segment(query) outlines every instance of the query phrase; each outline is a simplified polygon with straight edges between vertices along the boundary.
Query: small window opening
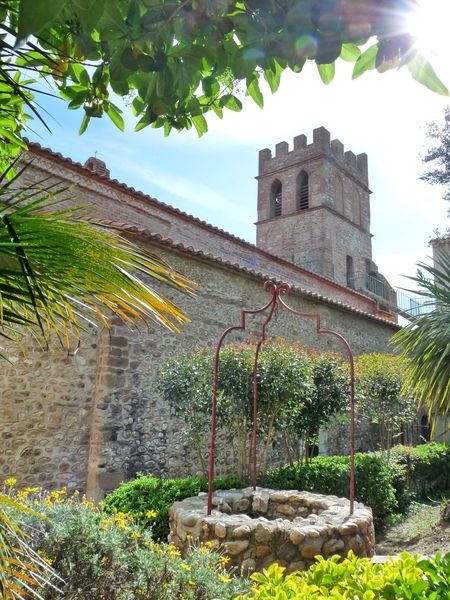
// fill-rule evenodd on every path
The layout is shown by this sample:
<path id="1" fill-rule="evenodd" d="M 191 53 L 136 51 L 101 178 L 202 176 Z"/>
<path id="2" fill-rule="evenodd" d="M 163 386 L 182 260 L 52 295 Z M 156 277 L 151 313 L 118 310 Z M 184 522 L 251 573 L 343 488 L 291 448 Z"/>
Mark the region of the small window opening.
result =
<path id="1" fill-rule="evenodd" d="M 298 179 L 298 201 L 297 206 L 298 210 L 303 210 L 309 208 L 309 178 L 307 173 L 301 172 Z"/>
<path id="2" fill-rule="evenodd" d="M 352 257 L 347 255 L 346 260 L 346 268 L 347 286 L 350 288 L 354 289 L 355 287 L 354 266 Z"/>
<path id="3" fill-rule="evenodd" d="M 420 425 L 420 435 L 421 441 L 422 443 L 429 442 L 431 437 L 431 429 L 428 417 L 425 413 L 421 418 Z"/>
<path id="4" fill-rule="evenodd" d="M 282 185 L 280 181 L 275 181 L 272 187 L 272 216 L 275 217 L 281 216 L 282 212 Z"/>

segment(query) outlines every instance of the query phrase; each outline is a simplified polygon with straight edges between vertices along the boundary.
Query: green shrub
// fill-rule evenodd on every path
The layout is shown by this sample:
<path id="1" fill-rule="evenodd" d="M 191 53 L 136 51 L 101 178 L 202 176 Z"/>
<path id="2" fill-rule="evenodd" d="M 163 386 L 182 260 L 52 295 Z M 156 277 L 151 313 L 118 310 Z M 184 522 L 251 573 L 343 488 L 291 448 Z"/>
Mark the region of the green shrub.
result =
<path id="1" fill-rule="evenodd" d="M 150 529 L 142 530 L 130 515 L 121 512 L 107 513 L 90 502 L 76 496 L 67 498 L 62 491 L 43 495 L 31 494 L 24 500 L 47 519 L 35 514 L 19 515 L 18 523 L 29 533 L 28 542 L 39 554 L 64 579 L 63 594 L 50 588 L 39 591 L 45 600 L 113 600 L 170 600 L 183 598 L 187 600 L 210 600 L 214 598 L 229 600 L 248 588 L 247 582 L 231 577 L 226 568 L 228 558 L 206 547 L 194 547 L 186 559 L 181 558 L 179 550 L 172 545 L 153 542 Z"/>
<path id="2" fill-rule="evenodd" d="M 147 475 L 140 475 L 135 479 L 122 484 L 105 498 L 104 507 L 106 511 L 118 510 L 132 515 L 142 527 L 147 527 L 151 525 L 154 539 L 165 540 L 169 534 L 168 515 L 171 505 L 175 502 L 208 491 L 208 480 L 203 477 L 191 477 L 180 479 L 162 479 Z M 214 480 L 214 489 L 221 489 L 240 488 L 241 482 L 235 477 L 221 477 Z"/>
<path id="3" fill-rule="evenodd" d="M 236 600 L 266 599 L 277 600 L 324 600 L 329 597 L 338 600 L 352 600 L 356 599 L 373 600 L 378 599 L 393 600 L 397 599 L 420 600 L 424 598 L 435 600 L 448 600 L 450 592 L 450 553 L 444 557 L 438 556 L 428 561 L 420 561 L 418 556 L 412 556 L 407 553 L 402 553 L 399 560 L 390 561 L 380 564 L 372 564 L 369 559 L 360 559 L 351 554 L 342 563 L 337 556 L 327 560 L 318 556 L 318 562 L 307 571 L 294 573 L 284 577 L 284 569 L 278 565 L 272 565 L 262 573 L 255 573 L 251 578 L 255 583 L 249 593 L 239 596 Z"/>
<path id="4" fill-rule="evenodd" d="M 349 493 L 349 457 L 339 456 L 313 458 L 308 465 L 302 464 L 270 470 L 265 483 L 270 487 L 282 489 L 295 489 L 347 497 Z M 372 508 L 376 522 L 380 523 L 397 508 L 398 504 L 393 483 L 393 472 L 390 468 L 386 458 L 380 453 L 363 453 L 355 455 L 355 493 L 357 500 L 364 503 Z"/>
<path id="5" fill-rule="evenodd" d="M 409 447 L 400 445 L 393 448 L 391 459 L 403 468 L 406 487 L 410 493 L 423 497 L 434 492 L 450 490 L 450 446 L 442 443 L 432 442 L 414 447 Z"/>

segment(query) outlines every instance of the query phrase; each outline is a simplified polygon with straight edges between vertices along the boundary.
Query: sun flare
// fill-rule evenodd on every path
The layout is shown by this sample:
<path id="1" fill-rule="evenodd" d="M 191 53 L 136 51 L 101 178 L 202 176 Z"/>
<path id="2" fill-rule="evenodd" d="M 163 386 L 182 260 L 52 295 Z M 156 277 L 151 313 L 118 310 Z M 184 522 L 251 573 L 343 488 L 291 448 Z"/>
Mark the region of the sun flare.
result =
<path id="1" fill-rule="evenodd" d="M 408 19 L 407 29 L 413 35 L 416 40 L 416 46 L 419 52 L 429 57 L 446 58 L 450 53 L 450 37 L 449 33 L 450 13 L 450 0 L 418 0 L 417 4 L 417 8 L 413 11 Z"/>

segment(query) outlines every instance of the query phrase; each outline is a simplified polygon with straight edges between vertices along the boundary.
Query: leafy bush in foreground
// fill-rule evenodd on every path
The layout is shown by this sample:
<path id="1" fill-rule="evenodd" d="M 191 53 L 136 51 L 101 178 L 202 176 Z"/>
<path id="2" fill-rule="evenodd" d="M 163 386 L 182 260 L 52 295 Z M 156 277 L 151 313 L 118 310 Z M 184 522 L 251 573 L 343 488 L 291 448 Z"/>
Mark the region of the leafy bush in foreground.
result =
<path id="1" fill-rule="evenodd" d="M 145 527 L 152 526 L 153 539 L 166 540 L 169 533 L 168 517 L 169 509 L 174 502 L 197 495 L 201 492 L 206 492 L 208 488 L 208 480 L 203 477 L 191 477 L 180 479 L 163 479 L 147 475 L 140 475 L 135 479 L 122 484 L 104 499 L 104 509 L 108 511 L 116 510 L 128 513 L 134 517 L 140 525 Z M 228 489 L 241 487 L 241 483 L 237 477 L 223 477 L 214 479 L 214 489 Z"/>
<path id="2" fill-rule="evenodd" d="M 255 573 L 251 578 L 255 583 L 249 593 L 239 596 L 236 600 L 304 600 L 308 599 L 321 600 L 332 598 L 336 600 L 373 600 L 378 599 L 393 600 L 397 599 L 420 600 L 424 598 L 431 600 L 447 600 L 450 596 L 450 553 L 444 556 L 438 555 L 428 561 L 422 560 L 417 556 L 412 556 L 407 553 L 402 553 L 399 560 L 394 560 L 379 564 L 372 564 L 369 559 L 359 559 L 351 553 L 344 561 L 340 562 L 340 557 L 335 556 L 328 560 L 318 557 L 318 562 L 307 571 L 294 573 L 284 577 L 284 569 L 275 563 L 262 573 Z"/>
<path id="3" fill-rule="evenodd" d="M 384 520 L 397 509 L 404 510 L 416 494 L 449 490 L 450 468 L 450 447 L 443 444 L 430 443 L 413 448 L 399 446 L 393 447 L 389 462 L 386 455 L 379 452 L 355 454 L 355 481 L 356 499 L 372 508 L 376 526 L 382 525 Z M 152 526 L 154 539 L 166 539 L 168 534 L 168 512 L 174 502 L 207 491 L 207 479 L 200 477 L 190 477 L 182 479 L 162 479 L 151 476 L 140 476 L 136 479 L 122 484 L 106 497 L 104 504 L 107 511 L 117 510 L 129 513 L 144 527 Z M 278 489 L 295 489 L 347 497 L 349 492 L 349 456 L 330 456 L 311 459 L 308 464 L 298 464 L 270 470 L 265 478 L 260 478 L 259 484 Z M 242 484 L 237 477 L 215 478 L 214 489 L 240 488 Z"/>
<path id="4" fill-rule="evenodd" d="M 29 542 L 39 554 L 64 579 L 63 593 L 48 588 L 40 592 L 44 600 L 151 600 L 211 600 L 215 598 L 230 600 L 238 593 L 247 589 L 248 585 L 245 581 L 231 577 L 226 568 L 228 558 L 208 547 L 195 547 L 186 559 L 181 558 L 179 550 L 172 545 L 155 543 L 152 539 L 151 530 L 139 528 L 131 516 L 121 512 L 108 514 L 87 500 L 76 495 L 68 498 L 64 490 L 42 494 L 25 490 L 17 493 L 17 497 L 23 502 L 32 506 L 47 518 L 30 515 L 16 514 L 19 524 L 28 532 Z"/>

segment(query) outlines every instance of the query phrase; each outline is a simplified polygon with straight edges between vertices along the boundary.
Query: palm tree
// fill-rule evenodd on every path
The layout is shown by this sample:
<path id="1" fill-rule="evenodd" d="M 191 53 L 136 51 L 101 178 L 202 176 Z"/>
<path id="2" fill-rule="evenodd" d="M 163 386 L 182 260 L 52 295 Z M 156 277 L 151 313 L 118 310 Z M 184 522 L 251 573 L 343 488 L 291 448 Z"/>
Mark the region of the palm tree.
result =
<path id="1" fill-rule="evenodd" d="M 392 340 L 397 349 L 401 351 L 403 355 L 411 358 L 407 371 L 405 386 L 416 394 L 420 404 L 427 407 L 430 417 L 446 416 L 450 408 L 450 254 L 440 253 L 439 262 L 435 267 L 419 264 L 418 276 L 412 279 L 418 283 L 420 289 L 419 294 L 426 300 L 425 305 L 432 309 L 427 313 L 413 319 L 410 324 L 395 334 Z"/>
<path id="2" fill-rule="evenodd" d="M 80 209 L 65 209 L 61 200 L 62 189 L 48 189 L 44 191 L 28 191 L 20 187 L 17 177 L 8 182 L 6 172 L 0 179 L 0 337 L 7 343 L 19 342 L 25 332 L 30 331 L 46 347 L 55 340 L 68 350 L 79 344 L 82 330 L 93 324 L 109 327 L 111 316 L 117 316 L 127 323 L 154 321 L 174 331 L 189 319 L 175 305 L 152 288 L 147 281 L 162 283 L 188 293 L 192 293 L 191 282 L 175 272 L 157 256 L 130 243 L 115 232 L 82 220 Z M 27 544 L 26 535 L 15 524 L 14 511 L 27 510 L 6 495 L 0 493 L 0 597 L 7 599 L 41 598 L 38 589 L 57 582 L 57 576 Z"/>
<path id="3" fill-rule="evenodd" d="M 143 278 L 157 281 L 192 294 L 191 282 L 173 270 L 154 254 L 137 247 L 111 230 L 82 220 L 79 208 L 64 209 L 60 197 L 62 189 L 48 189 L 42 192 L 28 191 L 5 182 L 5 178 L 0 178 L 0 337 L 17 339 L 26 330 L 31 330 L 47 347 L 53 334 L 65 348 L 70 348 L 74 339 L 79 340 L 81 329 L 89 324 L 109 324 L 111 315 L 118 316 L 129 324 L 152 320 L 176 332 L 179 325 L 188 321 L 179 308 L 155 291 Z"/>

